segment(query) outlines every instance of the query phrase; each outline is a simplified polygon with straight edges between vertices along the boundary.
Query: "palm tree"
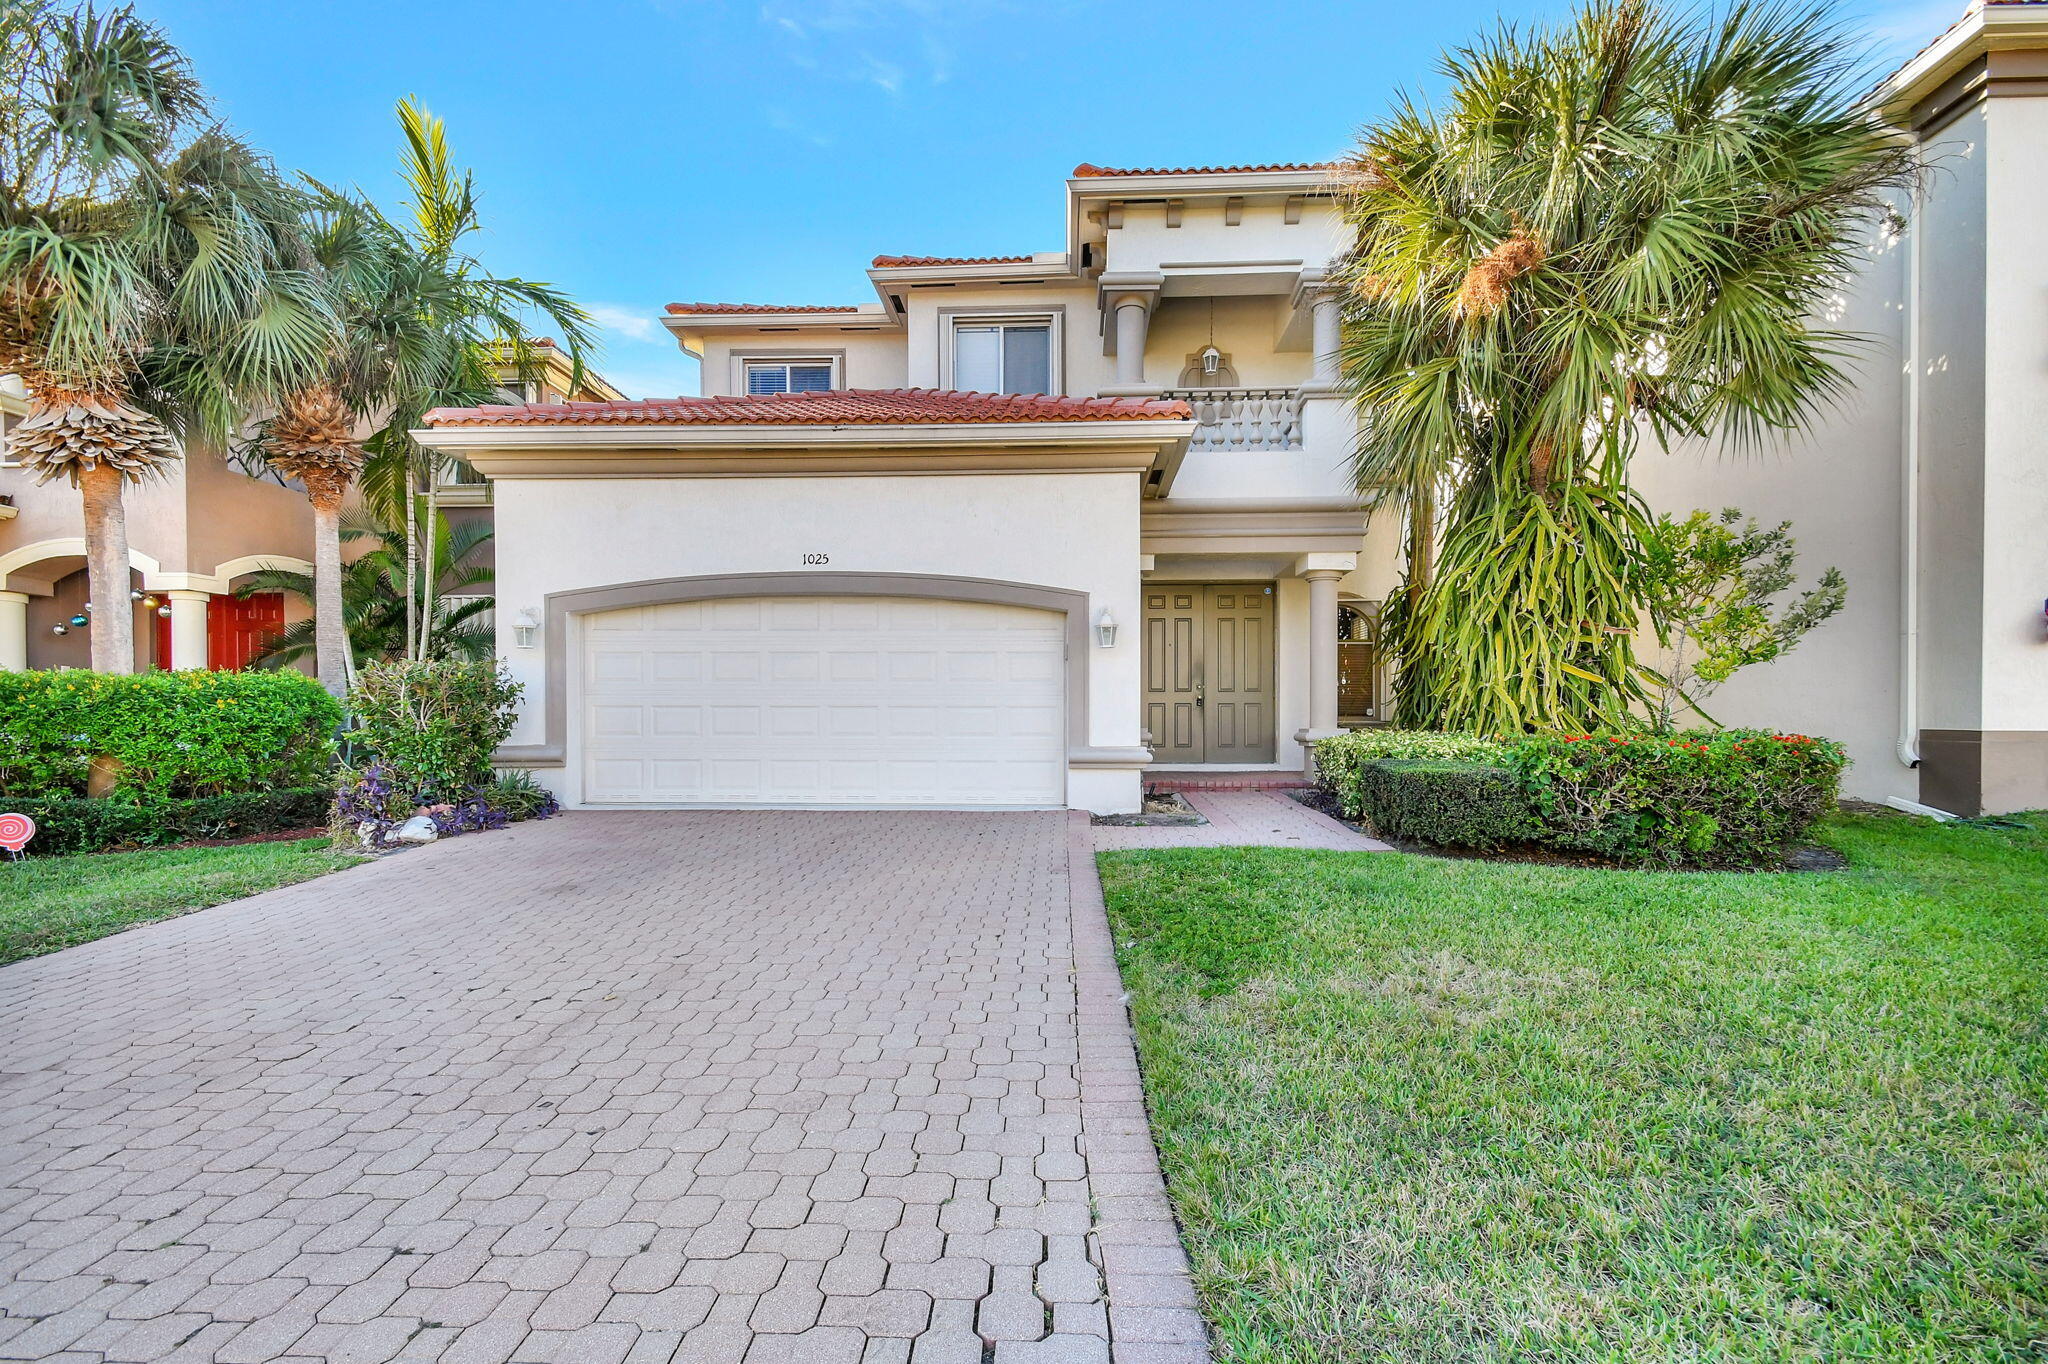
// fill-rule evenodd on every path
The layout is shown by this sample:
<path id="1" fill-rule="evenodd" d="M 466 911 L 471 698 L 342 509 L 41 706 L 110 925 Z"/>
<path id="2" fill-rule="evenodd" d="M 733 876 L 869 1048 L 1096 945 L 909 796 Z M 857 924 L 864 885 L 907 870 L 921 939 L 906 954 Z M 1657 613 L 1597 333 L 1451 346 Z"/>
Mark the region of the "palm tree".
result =
<path id="1" fill-rule="evenodd" d="M 436 525 L 440 465 L 410 437 L 429 409 L 490 402 L 500 389 L 499 366 L 509 360 L 522 380 L 530 381 L 539 371 L 530 322 L 541 316 L 561 335 L 572 366 L 572 383 L 580 379 L 594 332 L 587 313 L 560 291 L 544 283 L 492 275 L 465 245 L 480 228 L 473 172 L 454 169 L 442 122 L 409 97 L 396 108 L 404 140 L 400 171 L 411 192 L 409 223 L 396 224 L 366 207 L 403 263 L 392 280 L 398 306 L 387 310 L 395 325 L 402 321 L 420 361 L 403 381 L 392 383 L 384 426 L 369 441 L 365 493 L 383 512 L 399 511 L 407 530 L 407 602 L 413 658 L 432 654 L 437 613 L 415 609 L 415 604 L 436 600 L 437 563 L 420 557 L 418 527 Z"/>
<path id="2" fill-rule="evenodd" d="M 414 639 L 408 622 L 425 608 L 420 601 L 409 614 L 405 594 L 407 549 L 405 532 L 360 508 L 341 516 L 337 533 L 342 544 L 368 542 L 369 548 L 346 563 L 336 582 L 342 606 L 329 618 L 344 631 L 346 657 L 359 664 L 405 658 Z M 453 526 L 442 516 L 434 526 L 430 556 L 443 591 L 434 601 L 435 628 L 431 635 L 432 657 L 490 658 L 495 650 L 495 636 L 486 619 L 495 604 L 490 594 L 468 591 L 489 584 L 491 573 L 474 562 L 477 551 L 493 538 L 488 522 L 468 521 Z M 318 653 L 324 621 L 317 617 L 293 624 L 271 638 L 259 655 L 259 662 L 271 665 L 293 664 Z M 320 587 L 313 575 L 272 568 L 251 574 L 238 591 L 244 596 L 260 592 L 287 592 L 317 604 Z"/>
<path id="3" fill-rule="evenodd" d="M 95 668 L 126 673 L 135 667 L 123 485 L 159 473 L 180 458 L 179 436 L 225 438 L 247 411 L 293 384 L 325 347 L 333 319 L 306 259 L 298 225 L 303 200 L 250 148 L 216 126 L 191 131 L 204 112 L 203 96 L 185 60 L 157 29 L 126 11 L 60 10 L 46 0 L 0 0 L 0 369 L 19 374 L 30 391 L 30 412 L 10 436 L 13 452 L 44 481 L 65 475 L 82 494 L 93 614 L 90 645 Z"/>
<path id="4" fill-rule="evenodd" d="M 1566 26 L 1532 33 L 1506 27 L 1443 60 L 1450 91 L 1440 109 L 1407 102 L 1365 133 L 1352 161 L 1347 213 L 1358 240 L 1340 274 L 1347 288 L 1343 367 L 1362 421 L 1354 474 L 1369 498 L 1409 502 L 1414 538 L 1407 590 L 1390 601 L 1383 627 L 1399 662 L 1399 722 L 1493 731 L 1625 723 L 1646 689 L 1632 641 L 1647 602 L 1640 545 L 1645 513 L 1627 478 L 1639 439 L 1718 438 L 1741 446 L 1796 427 L 1843 389 L 1839 363 L 1857 339 L 1815 323 L 1822 302 L 1853 273 L 1861 234 L 1914 172 L 1910 157 L 1862 106 L 1855 51 L 1823 13 L 1738 3 L 1716 15 L 1672 12 L 1646 0 L 1594 0 Z M 1430 573 L 1428 509 L 1441 490 L 1444 532 Z"/>

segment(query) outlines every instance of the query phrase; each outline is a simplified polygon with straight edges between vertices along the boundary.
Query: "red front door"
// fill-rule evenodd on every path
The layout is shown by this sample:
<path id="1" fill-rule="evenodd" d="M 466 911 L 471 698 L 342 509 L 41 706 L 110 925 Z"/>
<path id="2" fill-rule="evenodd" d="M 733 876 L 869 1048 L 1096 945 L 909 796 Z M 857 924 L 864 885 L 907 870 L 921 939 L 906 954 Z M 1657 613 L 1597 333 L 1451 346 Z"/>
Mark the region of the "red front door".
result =
<path id="1" fill-rule="evenodd" d="M 284 627 L 284 601 L 282 593 L 256 593 L 245 599 L 215 594 L 208 603 L 208 668 L 216 670 L 234 670 L 249 667 L 264 643 Z M 160 667 L 168 668 L 171 660 L 170 619 L 160 616 L 157 621 L 156 658 Z"/>

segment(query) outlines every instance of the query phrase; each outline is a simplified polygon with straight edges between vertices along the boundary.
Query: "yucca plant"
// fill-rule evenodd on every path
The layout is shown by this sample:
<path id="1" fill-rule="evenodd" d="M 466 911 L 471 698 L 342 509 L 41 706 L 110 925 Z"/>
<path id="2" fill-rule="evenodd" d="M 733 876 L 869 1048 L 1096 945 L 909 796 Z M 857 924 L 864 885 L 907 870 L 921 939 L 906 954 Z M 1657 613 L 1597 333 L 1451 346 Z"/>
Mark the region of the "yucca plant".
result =
<path id="1" fill-rule="evenodd" d="M 257 153 L 219 127 L 203 125 L 204 97 L 184 58 L 157 29 L 126 10 L 64 9 L 41 0 L 0 0 L 0 370 L 19 374 L 29 390 L 30 412 L 9 437 L 14 456 L 44 481 L 66 476 L 82 495 L 91 600 L 91 655 L 95 669 L 126 674 L 135 668 L 123 486 L 163 471 L 181 457 L 179 437 L 225 438 L 248 412 L 296 386 L 325 350 L 333 314 L 308 262 L 299 222 L 304 202 Z"/>
<path id="2" fill-rule="evenodd" d="M 1409 580 L 1388 606 L 1382 631 L 1398 662 L 1398 724 L 1496 732 L 1627 724 L 1653 684 L 1633 650 L 1650 603 L 1641 543 L 1647 516 L 1627 477 L 1638 442 L 1709 438 L 1750 445 L 1799 425 L 1842 390 L 1841 362 L 1857 339 L 1816 322 L 1823 303 L 1854 271 L 1860 239 L 1915 170 L 1910 156 L 1863 105 L 1856 49 L 1822 11 L 1742 3 L 1717 11 L 1667 9 L 1646 0 L 1596 0 L 1561 27 L 1530 31 L 1506 27 L 1442 60 L 1450 90 L 1438 107 L 1407 102 L 1365 133 L 1350 163 L 1346 209 L 1357 243 L 1339 273 L 1347 292 L 1342 363 L 1362 424 L 1354 471 L 1361 491 L 1378 504 L 1410 504 Z"/>

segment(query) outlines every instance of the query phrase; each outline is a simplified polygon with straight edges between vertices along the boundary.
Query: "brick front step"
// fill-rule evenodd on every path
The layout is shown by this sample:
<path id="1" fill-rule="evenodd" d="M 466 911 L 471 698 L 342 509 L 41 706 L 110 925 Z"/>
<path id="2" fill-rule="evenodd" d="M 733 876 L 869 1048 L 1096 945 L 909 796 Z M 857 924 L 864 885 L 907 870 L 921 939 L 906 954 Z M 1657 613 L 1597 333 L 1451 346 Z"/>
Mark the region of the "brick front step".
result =
<path id="1" fill-rule="evenodd" d="M 1160 770 L 1144 772 L 1146 788 L 1165 791 L 1238 790 L 1280 790 L 1305 788 L 1311 784 L 1302 773 L 1281 771 L 1207 772 L 1196 770 Z"/>

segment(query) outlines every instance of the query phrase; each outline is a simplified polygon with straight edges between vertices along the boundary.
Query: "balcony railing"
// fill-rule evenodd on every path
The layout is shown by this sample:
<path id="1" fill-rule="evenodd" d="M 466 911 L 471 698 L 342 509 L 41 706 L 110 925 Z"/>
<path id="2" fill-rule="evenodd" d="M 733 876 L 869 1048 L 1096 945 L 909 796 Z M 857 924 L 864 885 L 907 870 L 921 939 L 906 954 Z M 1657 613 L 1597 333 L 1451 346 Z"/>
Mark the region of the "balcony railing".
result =
<path id="1" fill-rule="evenodd" d="M 1166 390 L 1161 397 L 1188 402 L 1199 425 L 1190 443 L 1190 451 L 1281 451 L 1301 449 L 1301 394 L 1297 388 L 1219 388 Z"/>

